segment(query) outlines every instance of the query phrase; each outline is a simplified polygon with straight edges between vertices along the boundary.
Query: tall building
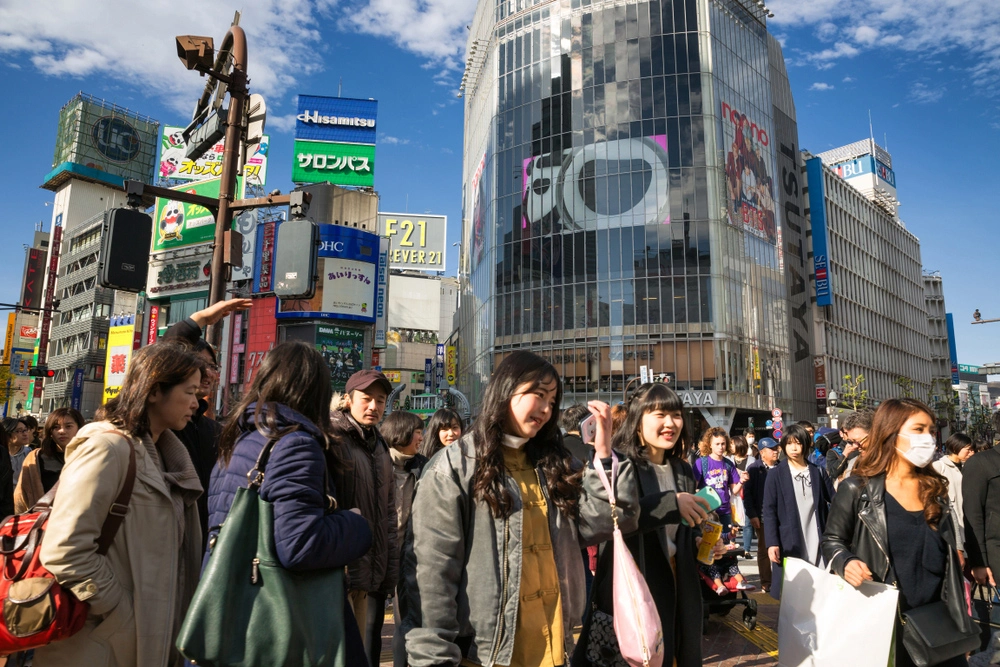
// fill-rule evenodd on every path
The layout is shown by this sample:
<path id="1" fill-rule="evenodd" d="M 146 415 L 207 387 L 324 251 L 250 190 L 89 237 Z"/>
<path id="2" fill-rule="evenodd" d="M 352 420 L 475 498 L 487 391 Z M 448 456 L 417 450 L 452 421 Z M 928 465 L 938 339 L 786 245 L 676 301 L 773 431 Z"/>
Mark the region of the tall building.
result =
<path id="1" fill-rule="evenodd" d="M 594 399 L 617 402 L 642 366 L 665 376 L 707 423 L 729 427 L 763 423 L 776 407 L 795 417 L 813 417 L 811 340 L 805 262 L 794 108 L 779 44 L 768 34 L 764 4 L 745 0 L 580 1 L 480 0 L 471 29 L 463 92 L 465 96 L 464 197 L 460 306 L 458 316 L 459 386 L 476 405 L 495 365 L 514 349 L 530 349 L 553 363 L 564 379 L 565 404 Z M 789 187 L 778 179 L 782 171 L 792 175 Z"/>
<path id="2" fill-rule="evenodd" d="M 868 171 L 859 178 L 863 184 L 871 183 L 872 170 L 891 162 L 887 152 L 877 146 L 875 154 L 858 156 L 855 150 L 838 149 L 816 156 L 805 154 L 814 273 L 815 297 L 814 321 L 815 327 L 818 408 L 825 408 L 828 392 L 845 395 L 845 376 L 865 377 L 860 389 L 867 390 L 867 402 L 873 405 L 885 399 L 909 394 L 925 401 L 929 395 L 933 370 L 919 241 L 896 216 L 898 201 L 875 188 L 861 189 L 843 164 L 863 164 Z M 874 142 L 866 141 L 850 145 L 874 147 Z"/>
<path id="3" fill-rule="evenodd" d="M 939 393 L 939 389 L 945 389 L 952 384 L 948 329 L 946 319 L 947 310 L 944 297 L 942 277 L 940 271 L 923 271 L 924 298 L 928 317 L 928 332 L 930 348 L 931 371 L 932 393 Z"/>

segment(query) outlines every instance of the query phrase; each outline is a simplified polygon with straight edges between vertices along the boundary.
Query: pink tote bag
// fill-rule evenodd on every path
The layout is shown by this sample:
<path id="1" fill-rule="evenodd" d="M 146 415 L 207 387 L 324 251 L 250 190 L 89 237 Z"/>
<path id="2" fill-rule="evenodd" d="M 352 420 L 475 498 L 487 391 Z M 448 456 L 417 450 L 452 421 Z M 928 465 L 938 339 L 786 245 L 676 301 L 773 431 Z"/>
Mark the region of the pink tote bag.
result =
<path id="1" fill-rule="evenodd" d="M 614 522 L 613 542 L 614 554 L 613 587 L 614 629 L 622 656 L 632 667 L 661 667 L 664 659 L 664 646 L 662 629 L 656 606 L 644 578 L 625 543 L 617 522 L 614 486 L 618 472 L 618 458 L 612 451 L 612 469 L 610 482 L 600 460 L 595 456 L 594 465 L 608 494 Z"/>

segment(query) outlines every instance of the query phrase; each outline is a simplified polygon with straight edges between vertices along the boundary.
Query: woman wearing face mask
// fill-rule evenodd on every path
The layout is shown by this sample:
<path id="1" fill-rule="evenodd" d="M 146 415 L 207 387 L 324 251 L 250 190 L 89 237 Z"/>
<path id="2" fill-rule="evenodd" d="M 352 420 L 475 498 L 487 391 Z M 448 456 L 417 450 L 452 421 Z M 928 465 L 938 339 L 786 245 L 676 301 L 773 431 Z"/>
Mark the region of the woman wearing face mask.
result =
<path id="1" fill-rule="evenodd" d="M 834 571 L 855 587 L 869 580 L 895 584 L 899 589 L 899 612 L 943 602 L 941 623 L 949 623 L 959 631 L 972 632 L 972 622 L 966 602 L 963 576 L 958 554 L 957 533 L 947 496 L 947 482 L 931 466 L 936 447 L 932 430 L 935 419 L 927 405 L 913 399 L 891 399 L 882 403 L 876 412 L 867 446 L 854 469 L 853 475 L 842 482 L 832 503 L 822 546 L 824 555 Z M 903 667 L 915 664 L 903 644 L 903 630 L 897 615 L 896 640 L 896 666 Z M 949 667 L 968 664 L 963 654 L 938 663 Z"/>
<path id="2" fill-rule="evenodd" d="M 786 556 L 805 560 L 814 565 L 821 565 L 821 540 L 826 526 L 829 504 L 833 494 L 832 483 L 825 469 L 808 461 L 811 438 L 807 430 L 798 424 L 791 424 L 779 442 L 779 446 L 785 455 L 785 460 L 780 463 L 767 475 L 764 487 L 763 522 L 769 560 L 779 565 Z"/>
<path id="3" fill-rule="evenodd" d="M 47 492 L 53 487 L 58 480 L 64 464 L 64 451 L 69 442 L 76 436 L 77 431 L 86 424 L 81 412 L 71 408 L 59 408 L 50 413 L 45 423 L 40 449 L 30 451 L 24 462 L 14 497 L 16 514 L 26 512 Z"/>

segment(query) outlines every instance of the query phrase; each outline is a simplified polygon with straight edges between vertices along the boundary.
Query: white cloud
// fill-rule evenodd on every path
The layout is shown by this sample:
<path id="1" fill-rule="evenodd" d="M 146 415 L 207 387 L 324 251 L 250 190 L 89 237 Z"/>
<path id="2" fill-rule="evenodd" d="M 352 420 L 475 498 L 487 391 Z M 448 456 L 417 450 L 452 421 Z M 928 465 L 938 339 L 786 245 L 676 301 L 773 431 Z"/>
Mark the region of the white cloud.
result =
<path id="1" fill-rule="evenodd" d="M 813 53 L 808 56 L 810 60 L 820 62 L 833 60 L 845 57 L 853 57 L 859 54 L 861 50 L 846 42 L 837 42 L 833 48 L 825 49 L 819 52 Z"/>
<path id="2" fill-rule="evenodd" d="M 800 0 L 770 0 L 767 4 L 776 16 L 770 22 L 775 30 L 785 33 L 795 27 L 813 28 L 819 36 L 836 34 L 850 36 L 852 50 L 843 48 L 825 49 L 807 55 L 813 63 L 858 55 L 858 51 L 876 48 L 893 48 L 922 59 L 947 51 L 956 50 L 963 52 L 971 61 L 967 68 L 973 83 L 988 91 L 995 91 L 1000 81 L 1000 3 L 995 0 L 966 0 L 943 3 L 938 0 Z"/>
<path id="3" fill-rule="evenodd" d="M 94 3 L 75 0 L 37 0 L 33 2 L 0 2 L 0 59 L 9 63 L 26 58 L 44 75 L 80 77 L 106 75 L 164 99 L 170 108 L 189 115 L 206 80 L 183 67 L 176 55 L 174 36 L 180 34 L 208 34 L 215 38 L 218 47 L 234 16 L 230 4 L 189 0 L 134 2 L 127 0 L 103 0 L 98 11 Z M 241 24 L 247 34 L 251 90 L 266 95 L 272 107 L 300 76 L 322 69 L 322 36 L 316 27 L 320 18 L 329 14 L 335 0 L 255 0 L 242 14 Z"/>
<path id="4" fill-rule="evenodd" d="M 366 33 L 389 38 L 402 48 L 428 60 L 431 64 L 443 68 L 436 77 L 438 84 L 451 85 L 453 74 L 462 70 L 466 43 L 468 34 L 466 27 L 471 21 L 476 7 L 476 0 L 368 0 L 366 7 L 353 7 L 350 15 L 341 20 L 343 26 Z M 449 83 L 444 84 L 442 78 L 446 76 Z"/>
<path id="5" fill-rule="evenodd" d="M 266 121 L 266 128 L 268 132 L 278 132 L 285 133 L 294 131 L 296 123 L 296 113 L 292 113 L 285 115 L 268 115 Z"/>
<path id="6" fill-rule="evenodd" d="M 870 26 L 862 25 L 856 28 L 854 32 L 854 38 L 856 42 L 867 45 L 875 43 L 879 36 L 879 30 Z"/>
<path id="7" fill-rule="evenodd" d="M 810 86 L 809 90 L 823 92 L 828 91 L 834 89 L 833 85 L 822 82 L 815 82 Z"/>
<path id="8" fill-rule="evenodd" d="M 844 83 L 851 83 L 855 81 L 855 79 L 854 78 L 850 76 L 846 76 L 842 81 Z"/>
<path id="9" fill-rule="evenodd" d="M 379 142 L 386 145 L 406 145 L 410 143 L 410 139 L 402 139 L 394 136 L 388 135 L 379 135 Z"/>
<path id="10" fill-rule="evenodd" d="M 921 82 L 917 82 L 912 85 L 910 92 L 910 99 L 918 103 L 932 103 L 940 101 L 946 92 L 946 88 L 932 88 Z"/>

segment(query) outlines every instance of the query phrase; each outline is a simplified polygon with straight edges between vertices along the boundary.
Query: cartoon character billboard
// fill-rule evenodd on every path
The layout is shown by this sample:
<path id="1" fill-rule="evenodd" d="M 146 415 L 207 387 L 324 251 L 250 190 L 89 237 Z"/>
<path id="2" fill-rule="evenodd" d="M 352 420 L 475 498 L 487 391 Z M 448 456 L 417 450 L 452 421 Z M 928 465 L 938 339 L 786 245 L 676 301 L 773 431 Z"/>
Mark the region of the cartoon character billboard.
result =
<path id="1" fill-rule="evenodd" d="M 182 136 L 183 128 L 174 126 L 164 126 L 162 130 L 158 177 L 187 181 L 197 181 L 221 177 L 225 143 L 222 139 L 196 160 L 191 160 L 186 157 L 187 143 Z M 248 157 L 242 173 L 251 184 L 263 185 L 266 181 L 269 135 L 264 135 L 260 143 L 252 155 Z"/>
<path id="2" fill-rule="evenodd" d="M 721 106 L 723 141 L 726 152 L 726 163 L 725 170 L 727 186 L 726 203 L 726 212 L 728 223 L 772 244 L 777 244 L 777 230 L 773 184 L 774 170 L 770 137 L 767 130 L 739 110 L 722 101 Z"/>
<path id="3" fill-rule="evenodd" d="M 215 216 L 212 211 L 199 205 L 184 203 L 176 200 L 157 198 L 154 216 L 154 231 L 152 248 L 154 252 L 179 248 L 214 241 Z M 212 198 L 218 198 L 219 194 L 221 178 L 213 178 L 207 180 L 186 184 L 173 189 Z M 243 198 L 243 180 L 240 176 L 237 180 L 237 196 Z"/>

